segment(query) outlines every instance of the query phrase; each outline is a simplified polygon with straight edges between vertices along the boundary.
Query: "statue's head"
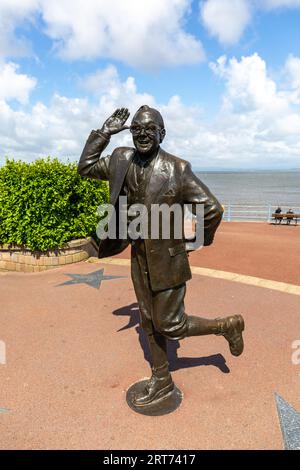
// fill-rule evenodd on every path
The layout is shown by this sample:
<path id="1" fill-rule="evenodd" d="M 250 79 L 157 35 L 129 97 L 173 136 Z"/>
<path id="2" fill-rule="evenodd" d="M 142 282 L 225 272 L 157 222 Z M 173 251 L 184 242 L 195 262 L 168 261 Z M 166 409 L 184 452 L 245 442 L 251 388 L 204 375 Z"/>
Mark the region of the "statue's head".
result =
<path id="1" fill-rule="evenodd" d="M 139 153 L 146 155 L 151 154 L 158 150 L 160 144 L 163 140 L 166 134 L 163 119 L 159 111 L 146 105 L 144 105 L 138 109 L 132 120 L 130 130 L 132 134 L 134 144 Z"/>

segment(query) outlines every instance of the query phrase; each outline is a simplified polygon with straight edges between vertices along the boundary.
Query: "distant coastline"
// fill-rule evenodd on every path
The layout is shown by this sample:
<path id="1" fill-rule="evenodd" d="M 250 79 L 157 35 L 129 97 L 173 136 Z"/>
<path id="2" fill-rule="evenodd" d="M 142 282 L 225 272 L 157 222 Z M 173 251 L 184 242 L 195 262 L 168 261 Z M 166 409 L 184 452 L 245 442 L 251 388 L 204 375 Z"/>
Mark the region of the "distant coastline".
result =
<path id="1" fill-rule="evenodd" d="M 225 219 L 230 220 L 265 221 L 270 218 L 270 214 L 274 211 L 276 207 L 280 206 L 283 211 L 292 208 L 295 212 L 300 213 L 300 169 L 295 170 L 291 169 L 287 170 L 242 170 L 207 170 L 195 171 L 201 181 L 206 185 L 225 207 Z"/>

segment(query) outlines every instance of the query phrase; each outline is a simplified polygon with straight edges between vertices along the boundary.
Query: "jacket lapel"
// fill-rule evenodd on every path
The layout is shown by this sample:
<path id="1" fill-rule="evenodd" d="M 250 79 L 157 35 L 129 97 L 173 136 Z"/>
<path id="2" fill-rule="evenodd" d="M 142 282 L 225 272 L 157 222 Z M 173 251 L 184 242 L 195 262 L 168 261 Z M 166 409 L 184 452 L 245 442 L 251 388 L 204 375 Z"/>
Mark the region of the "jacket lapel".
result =
<path id="1" fill-rule="evenodd" d="M 113 172 L 113 176 L 110 181 L 110 204 L 115 205 L 122 188 L 125 178 L 131 162 L 135 153 L 135 149 L 128 149 L 118 156 L 112 154 L 110 158 L 115 159 L 116 166 Z"/>
<path id="2" fill-rule="evenodd" d="M 145 204 L 148 208 L 152 203 L 155 203 L 155 201 L 160 194 L 162 190 L 164 185 L 168 182 L 169 178 L 169 169 L 167 160 L 165 158 L 165 152 L 160 148 L 153 167 L 146 193 Z"/>
<path id="3" fill-rule="evenodd" d="M 167 160 L 165 157 L 166 153 L 160 148 L 154 163 L 149 182 L 146 189 L 145 205 L 150 206 L 159 196 L 165 184 L 169 181 L 170 171 Z M 135 149 L 128 149 L 119 156 L 111 154 L 111 158 L 115 160 L 116 167 L 113 172 L 113 177 L 110 183 L 110 203 L 115 205 L 119 195 L 126 176 L 126 175 L 135 153 Z"/>

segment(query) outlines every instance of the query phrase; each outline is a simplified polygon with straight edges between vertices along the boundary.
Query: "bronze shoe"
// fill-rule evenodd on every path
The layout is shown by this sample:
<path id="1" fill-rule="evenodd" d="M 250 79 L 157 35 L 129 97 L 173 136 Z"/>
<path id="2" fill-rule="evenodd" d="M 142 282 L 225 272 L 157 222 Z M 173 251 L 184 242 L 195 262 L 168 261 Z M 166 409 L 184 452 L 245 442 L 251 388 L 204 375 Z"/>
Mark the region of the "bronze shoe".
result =
<path id="1" fill-rule="evenodd" d="M 243 351 L 244 345 L 242 333 L 245 329 L 244 320 L 241 315 L 230 316 L 225 318 L 217 319 L 219 323 L 219 326 L 217 335 L 221 335 L 225 337 L 229 344 L 230 350 L 232 355 L 237 356 L 241 355 Z"/>
<path id="2" fill-rule="evenodd" d="M 168 370 L 167 373 L 160 377 L 157 375 L 163 375 L 158 373 L 157 374 L 157 369 L 153 369 L 153 373 L 152 376 L 147 383 L 143 391 L 135 395 L 132 401 L 134 406 L 140 406 L 140 407 L 149 405 L 155 401 L 162 400 L 171 394 L 174 388 L 174 383 L 170 374 Z"/>

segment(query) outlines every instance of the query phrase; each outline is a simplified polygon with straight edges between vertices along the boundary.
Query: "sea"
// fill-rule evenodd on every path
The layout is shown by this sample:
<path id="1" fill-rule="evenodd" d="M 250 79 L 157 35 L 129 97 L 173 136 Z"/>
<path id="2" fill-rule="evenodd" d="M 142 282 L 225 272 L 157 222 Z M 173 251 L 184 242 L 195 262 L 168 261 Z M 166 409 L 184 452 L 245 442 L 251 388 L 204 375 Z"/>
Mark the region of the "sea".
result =
<path id="1" fill-rule="evenodd" d="M 291 208 L 300 215 L 300 170 L 291 170 L 289 171 L 197 171 L 196 174 L 209 188 L 225 208 L 225 212 L 224 219 L 232 220 L 259 221 L 270 220 L 270 215 L 279 205 L 283 212 Z"/>

